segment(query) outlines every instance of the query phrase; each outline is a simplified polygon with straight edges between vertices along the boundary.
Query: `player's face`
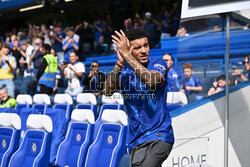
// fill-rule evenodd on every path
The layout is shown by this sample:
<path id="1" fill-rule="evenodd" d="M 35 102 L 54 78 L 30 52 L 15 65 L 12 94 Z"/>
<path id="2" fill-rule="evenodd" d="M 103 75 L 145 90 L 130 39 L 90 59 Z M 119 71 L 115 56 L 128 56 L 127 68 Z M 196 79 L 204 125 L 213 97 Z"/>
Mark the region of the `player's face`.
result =
<path id="1" fill-rule="evenodd" d="M 183 71 L 186 78 L 190 78 L 193 72 L 193 70 L 189 68 L 185 68 L 184 71 Z"/>
<path id="2" fill-rule="evenodd" d="M 149 45 L 148 40 L 145 36 L 144 38 L 138 39 L 131 41 L 130 42 L 131 46 L 133 46 L 134 47 L 132 51 L 132 56 L 134 56 L 141 64 L 145 64 L 148 63 L 149 51 Z"/>

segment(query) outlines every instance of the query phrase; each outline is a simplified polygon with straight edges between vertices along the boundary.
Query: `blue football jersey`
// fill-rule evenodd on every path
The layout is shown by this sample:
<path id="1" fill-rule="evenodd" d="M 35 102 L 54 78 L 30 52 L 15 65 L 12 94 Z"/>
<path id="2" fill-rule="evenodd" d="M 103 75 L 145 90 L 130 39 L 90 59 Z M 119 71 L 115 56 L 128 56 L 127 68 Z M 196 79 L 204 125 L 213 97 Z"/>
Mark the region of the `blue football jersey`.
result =
<path id="1" fill-rule="evenodd" d="M 120 74 L 120 79 L 121 89 L 124 96 L 124 103 L 128 118 L 130 134 L 129 139 L 130 137 L 129 148 L 131 149 L 136 146 L 146 141 L 158 139 L 164 141 L 171 143 L 174 143 L 174 137 L 173 130 L 171 124 L 171 118 L 166 106 L 167 90 L 167 66 L 165 62 L 161 59 L 149 59 L 149 62 L 146 68 L 150 71 L 155 71 L 161 74 L 164 81 L 158 86 L 151 88 L 147 87 L 136 75 L 130 66 L 127 63 Z"/>

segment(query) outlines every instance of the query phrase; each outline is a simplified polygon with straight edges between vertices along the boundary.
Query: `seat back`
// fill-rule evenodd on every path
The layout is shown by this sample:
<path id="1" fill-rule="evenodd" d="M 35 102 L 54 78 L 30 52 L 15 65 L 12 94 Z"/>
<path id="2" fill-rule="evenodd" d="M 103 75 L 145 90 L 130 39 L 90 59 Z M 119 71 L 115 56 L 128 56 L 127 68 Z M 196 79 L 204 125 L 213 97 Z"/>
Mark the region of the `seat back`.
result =
<path id="1" fill-rule="evenodd" d="M 33 102 L 32 101 L 32 97 L 28 94 L 19 94 L 18 96 L 17 94 L 16 100 L 17 104 L 32 104 Z"/>
<path id="2" fill-rule="evenodd" d="M 36 109 L 30 108 L 22 108 L 19 114 L 19 115 L 21 119 L 21 130 L 20 143 L 19 141 L 20 145 L 24 137 L 26 131 L 28 130 L 26 124 L 28 117 L 30 114 L 39 114 L 39 113 Z"/>
<path id="3" fill-rule="evenodd" d="M 54 98 L 54 103 L 57 104 L 71 104 L 72 106 L 73 102 L 72 97 L 68 94 L 56 94 Z"/>
<path id="4" fill-rule="evenodd" d="M 107 96 L 103 95 L 102 98 L 102 104 L 117 104 L 124 105 L 124 102 L 123 95 L 117 92 L 116 92 L 111 96 Z"/>
<path id="5" fill-rule="evenodd" d="M 98 132 L 96 140 L 93 143 L 90 147 L 87 155 L 86 162 L 85 166 L 90 167 L 94 167 L 105 166 L 114 167 L 118 166 L 121 159 L 124 154 L 126 154 L 126 146 L 127 124 L 127 116 L 125 112 L 121 110 L 110 110 L 106 109 L 103 113 L 101 118 L 103 123 L 100 128 Z"/>
<path id="6" fill-rule="evenodd" d="M 120 110 L 124 110 L 124 105 L 114 104 L 103 104 L 105 105 L 101 105 L 103 106 L 101 107 L 99 116 L 96 121 L 95 123 L 94 134 L 94 138 L 96 138 L 98 131 L 102 123 L 103 123 L 101 117 L 102 119 L 102 116 L 103 112 L 107 109 Z"/>
<path id="7" fill-rule="evenodd" d="M 95 95 L 91 93 L 81 93 L 77 95 L 77 99 L 76 100 L 77 104 L 76 109 L 89 109 L 93 111 L 95 118 L 96 120 L 97 118 L 97 101 Z"/>
<path id="8" fill-rule="evenodd" d="M 36 104 L 46 104 L 50 105 L 51 103 L 50 97 L 46 94 L 35 94 L 33 97 L 33 103 Z"/>
<path id="9" fill-rule="evenodd" d="M 1 143 L 0 152 L 0 166 L 3 167 L 7 167 L 9 163 L 9 161 L 13 153 L 18 149 L 19 145 L 20 132 L 21 124 L 21 120 L 19 116 L 17 114 L 13 113 L 0 113 L 0 139 Z"/>
<path id="10" fill-rule="evenodd" d="M 51 105 L 47 104 L 33 104 L 32 108 L 34 108 L 38 110 L 39 114 L 44 114 L 47 109 L 50 108 Z"/>
<path id="11" fill-rule="evenodd" d="M 185 94 L 186 93 L 180 92 L 168 92 L 167 94 L 167 98 L 166 100 L 167 104 L 172 104 L 187 105 L 188 103 L 187 98 Z"/>
<path id="12" fill-rule="evenodd" d="M 96 105 L 97 103 L 97 101 L 95 95 L 91 93 L 81 93 L 77 95 L 77 100 L 76 98 L 77 104 L 87 104 Z"/>
<path id="13" fill-rule="evenodd" d="M 73 105 L 71 104 L 55 104 L 53 108 L 54 109 L 63 109 L 60 111 L 65 113 L 64 114 L 67 120 L 67 122 L 69 122 L 71 114 L 73 109 Z"/>
<path id="14" fill-rule="evenodd" d="M 17 104 L 15 109 L 19 111 L 16 112 L 20 113 L 18 112 L 23 108 L 29 108 L 31 107 L 33 102 L 32 101 L 32 97 L 28 94 L 18 94 L 16 100 Z"/>
<path id="15" fill-rule="evenodd" d="M 9 165 L 9 167 L 15 167 L 32 166 L 36 167 L 41 166 L 48 166 L 49 164 L 50 143 L 51 139 L 51 132 L 53 128 L 52 123 L 52 121 L 50 117 L 46 115 L 30 114 L 27 120 L 27 127 L 28 129 L 26 133 L 19 149 L 15 152 L 11 158 Z"/>
<path id="16" fill-rule="evenodd" d="M 54 166 L 56 158 L 57 152 L 58 152 L 58 148 L 60 144 L 65 138 L 68 124 L 67 120 L 65 116 L 65 110 L 61 109 L 52 109 L 48 108 L 45 112 L 45 114 L 49 116 L 52 120 L 53 126 L 52 136 L 50 154 L 50 160 L 49 162 L 51 166 Z"/>
<path id="17" fill-rule="evenodd" d="M 92 111 L 88 109 L 76 109 L 72 112 L 71 119 L 71 120 L 68 127 L 67 134 L 65 139 L 61 144 L 58 150 L 58 152 L 56 162 L 56 166 L 84 166 L 87 151 L 89 146 L 92 142 L 93 135 L 93 131 L 94 115 Z"/>

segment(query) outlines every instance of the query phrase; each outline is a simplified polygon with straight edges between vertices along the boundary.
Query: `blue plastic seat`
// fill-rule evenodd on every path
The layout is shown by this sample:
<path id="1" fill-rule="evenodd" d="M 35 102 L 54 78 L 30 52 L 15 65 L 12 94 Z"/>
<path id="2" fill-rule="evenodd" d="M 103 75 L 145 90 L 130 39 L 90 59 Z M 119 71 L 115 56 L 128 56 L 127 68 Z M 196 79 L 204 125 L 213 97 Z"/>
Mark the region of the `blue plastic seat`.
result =
<path id="1" fill-rule="evenodd" d="M 54 166 L 59 146 L 64 139 L 65 139 L 67 128 L 68 123 L 66 118 L 65 115 L 65 110 L 61 109 L 52 109 L 48 108 L 45 113 L 47 115 L 52 119 L 53 127 L 51 143 L 50 156 L 50 160 L 49 162 L 51 166 Z"/>
<path id="2" fill-rule="evenodd" d="M 32 106 L 32 102 L 33 104 L 32 99 L 32 97 L 30 95 L 26 94 L 19 94 L 16 99 L 17 104 L 15 110 L 16 108 L 17 113 L 19 113 L 22 108 L 31 108 Z"/>
<path id="3" fill-rule="evenodd" d="M 106 109 L 103 113 L 101 118 L 103 123 L 100 128 L 98 132 L 96 140 L 93 143 L 90 147 L 87 156 L 86 160 L 85 167 L 115 167 L 119 166 L 119 163 L 123 155 L 126 154 L 126 147 L 127 125 L 127 116 L 125 112 L 121 110 L 110 110 Z"/>
<path id="4" fill-rule="evenodd" d="M 48 107 L 49 108 L 50 108 L 51 102 L 50 97 L 46 94 L 35 94 L 33 97 L 33 103 L 34 101 L 33 108 L 37 109 L 40 114 L 44 114 Z"/>
<path id="5" fill-rule="evenodd" d="M 72 97 L 68 94 L 56 94 L 54 98 L 54 102 L 55 104 L 53 108 L 56 109 L 63 109 L 65 111 L 65 115 L 67 120 L 67 122 L 69 122 L 73 108 L 73 102 Z"/>
<path id="6" fill-rule="evenodd" d="M 97 118 L 97 101 L 95 95 L 91 93 L 80 93 L 79 95 L 78 93 L 76 100 L 77 104 L 76 109 L 89 109 L 93 111 L 95 118 L 96 120 Z"/>
<path id="7" fill-rule="evenodd" d="M 20 145 L 24 137 L 26 131 L 28 130 L 26 124 L 28 117 L 30 114 L 39 114 L 39 113 L 36 109 L 30 108 L 22 108 L 19 114 L 19 115 L 21 119 L 21 130 L 20 143 Z"/>
<path id="8" fill-rule="evenodd" d="M 0 152 L 0 166 L 3 167 L 7 167 L 9 163 L 10 159 L 12 155 L 19 147 L 20 130 L 21 126 L 21 120 L 19 116 L 17 114 L 13 113 L 0 113 L 0 139 L 1 143 Z"/>
<path id="9" fill-rule="evenodd" d="M 9 165 L 9 167 L 42 167 L 49 166 L 50 143 L 51 141 L 52 121 L 49 116 L 46 115 L 30 114 L 27 120 L 27 125 L 28 129 L 25 134 L 24 138 L 19 149 L 15 152 L 11 158 Z"/>
<path id="10" fill-rule="evenodd" d="M 71 120 L 68 127 L 67 135 L 65 139 L 61 144 L 58 150 L 58 152 L 56 162 L 56 166 L 62 167 L 67 166 L 84 166 L 86 156 L 89 146 L 92 142 L 94 126 L 93 125 L 94 121 L 94 116 L 93 111 L 86 109 L 75 109 L 72 113 Z"/>

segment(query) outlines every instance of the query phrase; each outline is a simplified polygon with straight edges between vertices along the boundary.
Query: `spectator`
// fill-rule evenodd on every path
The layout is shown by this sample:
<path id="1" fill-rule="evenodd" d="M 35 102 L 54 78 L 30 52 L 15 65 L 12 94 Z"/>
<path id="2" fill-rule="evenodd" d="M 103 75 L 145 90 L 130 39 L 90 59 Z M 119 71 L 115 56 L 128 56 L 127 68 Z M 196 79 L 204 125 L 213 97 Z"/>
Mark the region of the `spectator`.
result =
<path id="1" fill-rule="evenodd" d="M 68 79 L 68 86 L 66 90 L 65 89 L 65 93 L 72 95 L 70 96 L 75 96 L 80 93 L 83 92 L 83 87 L 81 82 L 83 74 L 85 73 L 85 69 L 84 64 L 78 61 L 78 57 L 76 53 L 77 52 L 71 52 L 69 58 L 70 56 L 70 64 L 65 65 L 63 68 L 63 72 L 64 76 Z"/>
<path id="2" fill-rule="evenodd" d="M 98 105 L 101 105 L 101 100 L 102 94 L 100 93 L 103 89 L 104 87 L 104 83 L 106 79 L 105 73 L 99 72 L 99 63 L 97 61 L 93 61 L 90 66 L 91 70 L 90 72 L 86 74 L 83 80 L 83 85 L 87 86 L 86 87 L 85 92 L 90 92 L 94 94 L 97 98 L 97 101 Z"/>
<path id="3" fill-rule="evenodd" d="M 250 26 L 250 24 L 246 24 L 243 28 L 245 30 L 249 28 Z"/>
<path id="4" fill-rule="evenodd" d="M 139 20 L 138 19 L 134 19 L 134 29 L 140 28 L 139 29 L 141 28 L 141 24 Z"/>
<path id="5" fill-rule="evenodd" d="M 16 100 L 8 95 L 8 93 L 6 89 L 7 88 L 0 88 L 0 100 L 1 100 L 0 104 L 0 108 L 6 108 L 4 107 L 11 108 L 9 107 L 14 108 L 15 108 L 16 104 Z"/>
<path id="6" fill-rule="evenodd" d="M 42 49 L 42 41 L 40 37 L 37 37 L 35 40 L 35 44 L 34 49 L 31 56 L 30 55 L 28 67 L 28 72 L 31 72 L 32 68 L 31 70 L 31 64 L 32 62 L 34 67 L 33 71 L 34 69 L 34 74 L 36 75 L 39 68 L 40 68 L 43 56 Z"/>
<path id="7" fill-rule="evenodd" d="M 145 31 L 146 31 L 148 35 L 149 45 L 150 48 L 154 48 L 156 44 L 156 25 L 154 21 L 153 21 L 151 16 L 152 16 L 150 12 L 146 12 L 148 13 L 145 13 L 145 21 L 143 27 Z"/>
<path id="8" fill-rule="evenodd" d="M 40 67 L 37 74 L 36 79 L 38 82 L 40 86 L 40 92 L 38 93 L 45 94 L 52 94 L 55 87 L 57 87 L 56 84 L 56 75 L 58 67 L 58 63 L 57 60 L 54 55 L 51 54 L 51 46 L 47 44 L 44 44 L 42 48 L 43 59 Z"/>
<path id="9" fill-rule="evenodd" d="M 108 14 L 106 16 L 106 20 L 103 22 L 104 26 L 104 30 L 105 30 L 104 34 L 106 41 L 108 44 L 109 45 L 113 44 L 112 43 L 112 40 L 111 35 L 113 34 L 115 27 L 115 26 L 112 21 L 111 16 L 112 15 Z"/>
<path id="10" fill-rule="evenodd" d="M 19 47 L 19 42 L 17 39 L 13 41 L 13 46 L 11 50 L 12 56 L 14 56 L 16 60 L 17 64 L 17 74 L 19 74 L 20 66 L 19 61 L 23 55 L 21 54 L 21 49 Z M 25 53 L 22 51 L 22 52 L 24 55 Z"/>
<path id="11" fill-rule="evenodd" d="M 213 87 L 210 88 L 208 92 L 208 96 L 212 95 L 224 90 L 226 86 L 226 77 L 225 75 L 221 75 L 217 78 L 216 82 L 213 82 Z"/>
<path id="12" fill-rule="evenodd" d="M 105 40 L 104 36 L 100 36 L 99 42 L 96 47 L 95 52 L 99 55 L 107 55 L 108 53 L 108 49 L 109 49 L 108 45 L 105 41 Z"/>
<path id="13" fill-rule="evenodd" d="M 100 36 L 103 36 L 104 34 L 104 26 L 101 18 L 99 16 L 96 21 L 93 22 L 94 39 L 94 48 L 96 48 L 96 47 L 99 42 Z"/>
<path id="14" fill-rule="evenodd" d="M 33 63 L 31 63 L 33 62 L 29 63 L 30 59 L 30 58 L 32 55 L 34 48 L 31 44 L 31 40 L 29 39 L 27 39 L 26 44 L 26 46 L 27 48 L 25 53 L 26 57 L 26 65 L 27 67 L 25 71 L 24 72 L 24 77 L 28 76 L 32 76 L 32 73 L 30 73 L 30 69 L 33 68 Z M 29 70 L 28 67 L 28 65 L 29 66 Z M 30 64 L 30 67 L 29 65 Z"/>
<path id="15" fill-rule="evenodd" d="M 221 30 L 221 26 L 220 28 L 219 24 L 214 24 L 216 25 L 213 25 L 212 31 L 215 32 L 220 32 Z"/>
<path id="16" fill-rule="evenodd" d="M 79 50 L 79 36 L 75 34 L 73 30 L 70 30 L 68 27 L 65 31 L 66 35 L 67 35 L 63 42 L 64 58 L 64 62 L 66 63 L 70 63 L 69 56 L 69 55 L 71 52 L 75 52 Z"/>
<path id="17" fill-rule="evenodd" d="M 182 80 L 181 84 L 181 88 L 180 90 L 181 92 L 185 92 L 186 95 L 189 103 L 190 103 L 197 100 L 201 99 L 203 97 L 200 94 L 202 90 L 202 86 L 200 82 L 199 78 L 196 77 L 191 74 L 193 74 L 193 70 L 192 65 L 191 63 L 186 63 L 182 65 L 183 71 L 183 72 L 185 76 Z"/>
<path id="18" fill-rule="evenodd" d="M 242 63 L 244 67 L 244 73 L 248 73 L 248 77 L 245 76 L 238 70 L 236 68 L 234 69 L 232 74 L 235 79 L 238 77 L 243 81 L 246 81 L 250 79 L 250 66 L 249 61 L 250 55 L 249 55 L 245 57 L 243 63 Z"/>
<path id="19" fill-rule="evenodd" d="M 50 37 L 50 29 L 47 28 L 45 24 L 42 24 L 41 27 L 41 29 L 43 36 L 42 36 L 44 40 L 42 41 L 46 44 L 47 44 L 51 45 L 52 43 Z"/>
<path id="20" fill-rule="evenodd" d="M 165 54 L 163 55 L 163 59 L 166 63 L 168 68 L 168 77 L 167 86 L 168 92 L 177 92 L 179 91 L 181 86 L 180 83 L 180 77 L 176 71 L 173 67 L 173 63 L 174 63 L 173 57 L 169 54 Z"/>
<path id="21" fill-rule="evenodd" d="M 14 57 L 9 54 L 10 50 L 10 45 L 8 44 L 4 44 L 3 47 L 3 53 L 0 57 L 0 87 L 6 87 L 9 95 L 12 97 L 16 96 L 15 95 L 15 89 L 14 80 L 13 82 L 14 77 L 13 73 L 15 72 L 16 68 L 16 61 L 15 57 Z"/>
<path id="22" fill-rule="evenodd" d="M 23 37 L 25 37 L 23 32 L 21 31 L 19 31 L 17 35 L 18 35 L 17 38 L 19 41 L 21 47 L 26 41 L 27 40 Z"/>
<path id="23" fill-rule="evenodd" d="M 59 57 L 57 55 L 57 51 L 56 53 L 55 49 L 51 48 L 51 54 L 54 55 L 58 62 L 58 68 L 56 73 L 56 77 L 55 86 L 53 89 L 53 92 L 56 93 L 57 93 L 58 88 L 59 84 L 59 80 L 61 79 L 61 74 L 62 62 L 61 62 Z"/>
<path id="24" fill-rule="evenodd" d="M 182 27 L 178 29 L 176 36 L 189 36 L 189 33 L 188 35 L 187 31 L 185 27 Z"/>
<path id="25" fill-rule="evenodd" d="M 161 37 L 162 38 L 170 37 L 172 33 L 172 25 L 171 16 L 170 12 L 166 10 L 164 13 L 164 16 L 161 23 L 162 30 Z"/>
<path id="26" fill-rule="evenodd" d="M 125 19 L 124 22 L 124 31 L 128 31 L 128 30 L 133 28 L 132 24 L 132 20 L 129 18 L 127 19 Z"/>
<path id="27" fill-rule="evenodd" d="M 88 54 L 90 52 L 91 48 L 91 44 L 93 40 L 93 30 L 92 28 L 87 21 L 83 21 L 81 25 L 80 23 L 76 28 L 76 33 L 79 34 L 80 38 L 80 40 L 83 46 L 82 45 L 83 56 L 84 58 L 84 54 Z"/>
<path id="28" fill-rule="evenodd" d="M 51 38 L 52 42 L 52 48 L 54 48 L 57 53 L 58 57 L 59 57 L 61 62 L 64 62 L 64 53 L 62 47 L 63 40 L 64 40 L 66 36 L 64 32 L 62 30 L 61 26 L 57 25 L 54 28 L 52 33 L 53 33 Z"/>

